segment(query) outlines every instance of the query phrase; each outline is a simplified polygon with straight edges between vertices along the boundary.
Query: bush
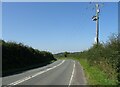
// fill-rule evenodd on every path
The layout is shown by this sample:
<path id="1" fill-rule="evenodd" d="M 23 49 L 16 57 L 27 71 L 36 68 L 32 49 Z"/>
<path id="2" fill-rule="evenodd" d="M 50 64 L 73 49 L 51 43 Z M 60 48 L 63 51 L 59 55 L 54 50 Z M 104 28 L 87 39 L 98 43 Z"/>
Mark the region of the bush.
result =
<path id="1" fill-rule="evenodd" d="M 36 49 L 32 49 L 34 48 L 28 46 L 21 43 L 11 42 L 6 42 L 2 40 L 0 40 L 0 43 L 2 43 L 2 70 L 4 74 L 4 71 L 12 70 L 26 67 L 30 66 L 43 64 L 45 63 L 49 63 L 53 60 L 55 60 L 55 59 L 51 53 L 50 52 L 40 51 Z"/>
<path id="2" fill-rule="evenodd" d="M 100 68 L 101 70 L 107 74 L 109 79 L 113 79 L 116 80 L 116 83 L 120 84 L 120 40 L 118 36 L 118 35 L 113 34 L 106 43 L 93 44 L 93 46 L 89 49 L 82 52 L 76 53 L 71 53 L 67 56 L 73 57 L 79 59 L 79 58 L 86 59 L 87 59 L 88 62 L 90 66 L 96 66 Z"/>
<path id="3" fill-rule="evenodd" d="M 120 44 L 120 40 L 118 39 L 118 35 L 112 35 L 107 43 L 104 44 L 102 43 L 97 44 L 99 45 L 95 44 L 94 44 L 89 50 L 81 52 L 80 55 L 81 58 L 86 58 L 89 62 L 91 65 L 99 66 L 101 69 L 102 70 L 108 74 L 110 76 L 107 78 L 117 78 L 118 84 L 120 84 L 120 73 L 119 75 L 120 71 L 120 50 L 119 48 Z"/>

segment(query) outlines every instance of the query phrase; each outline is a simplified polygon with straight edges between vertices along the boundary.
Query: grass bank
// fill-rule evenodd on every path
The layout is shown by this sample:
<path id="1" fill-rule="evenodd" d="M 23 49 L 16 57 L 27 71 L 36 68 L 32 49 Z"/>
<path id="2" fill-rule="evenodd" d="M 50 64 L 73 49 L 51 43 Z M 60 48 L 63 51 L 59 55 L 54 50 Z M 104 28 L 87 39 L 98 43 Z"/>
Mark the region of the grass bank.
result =
<path id="1" fill-rule="evenodd" d="M 88 82 L 89 85 L 120 85 L 120 48 L 119 50 L 120 46 L 120 40 L 118 35 L 112 35 L 106 43 L 93 44 L 93 46 L 92 46 L 87 50 L 85 50 L 81 52 L 73 52 L 75 53 L 66 52 L 57 54 L 54 56 L 59 57 L 57 58 L 68 56 L 65 58 L 71 58 L 72 56 L 72 59 L 76 59 L 80 62 L 83 67 L 86 74 L 86 75 Z"/>
<path id="2" fill-rule="evenodd" d="M 104 72 L 99 68 L 96 66 L 91 66 L 87 60 L 85 59 L 80 59 L 78 60 L 83 67 L 86 77 L 88 84 L 88 85 L 92 85 L 90 84 L 95 85 L 116 85 L 116 81 L 117 80 L 113 79 L 108 78 L 108 74 Z"/>
<path id="3" fill-rule="evenodd" d="M 91 66 L 91 65 L 88 61 L 87 59 L 72 57 L 68 56 L 70 57 L 61 57 L 57 59 L 63 60 L 72 59 L 78 61 L 79 61 L 79 62 L 83 68 L 87 82 L 87 85 L 117 85 L 117 80 L 114 78 L 109 78 L 109 75 L 100 69 L 99 66 Z"/>

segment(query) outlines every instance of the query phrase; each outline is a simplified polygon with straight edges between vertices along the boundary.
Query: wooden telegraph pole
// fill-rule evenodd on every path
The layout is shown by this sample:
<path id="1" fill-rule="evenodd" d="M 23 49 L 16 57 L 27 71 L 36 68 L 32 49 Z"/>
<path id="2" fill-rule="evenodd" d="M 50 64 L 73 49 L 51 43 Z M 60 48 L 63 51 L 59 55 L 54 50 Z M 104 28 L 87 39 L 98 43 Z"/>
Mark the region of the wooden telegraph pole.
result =
<path id="1" fill-rule="evenodd" d="M 100 9 L 99 8 L 99 4 L 96 4 L 96 16 L 93 16 L 92 19 L 94 21 L 96 21 L 96 34 L 95 41 L 97 45 L 99 42 L 99 15 Z"/>

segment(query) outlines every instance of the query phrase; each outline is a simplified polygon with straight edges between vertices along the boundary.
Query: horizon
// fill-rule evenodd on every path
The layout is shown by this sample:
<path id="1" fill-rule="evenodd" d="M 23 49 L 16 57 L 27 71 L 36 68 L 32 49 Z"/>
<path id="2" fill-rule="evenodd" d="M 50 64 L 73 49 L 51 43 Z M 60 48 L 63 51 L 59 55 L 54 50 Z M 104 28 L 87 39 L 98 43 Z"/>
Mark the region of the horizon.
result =
<path id="1" fill-rule="evenodd" d="M 54 54 L 63 52 L 67 51 L 68 52 L 80 52 L 89 48 L 93 45 L 94 41 L 95 34 L 96 28 L 95 22 L 92 21 L 92 16 L 96 15 L 95 14 L 95 10 L 91 10 L 94 5 L 89 4 L 89 2 L 50 2 L 38 2 L 40 3 L 33 2 L 29 3 L 29 2 L 14 2 L 9 3 L 5 2 L 2 5 L 2 9 L 3 19 L 2 17 L 3 23 L 3 40 L 8 41 L 14 41 L 18 43 L 20 42 L 24 44 L 32 47 L 41 51 L 48 51 L 53 53 Z M 113 33 L 117 34 L 118 32 L 118 6 L 117 2 L 104 2 L 104 7 L 100 8 L 100 32 L 99 36 L 100 38 L 100 42 L 105 42 L 109 39 L 107 38 L 113 34 Z M 88 8 L 90 9 L 85 9 Z"/>

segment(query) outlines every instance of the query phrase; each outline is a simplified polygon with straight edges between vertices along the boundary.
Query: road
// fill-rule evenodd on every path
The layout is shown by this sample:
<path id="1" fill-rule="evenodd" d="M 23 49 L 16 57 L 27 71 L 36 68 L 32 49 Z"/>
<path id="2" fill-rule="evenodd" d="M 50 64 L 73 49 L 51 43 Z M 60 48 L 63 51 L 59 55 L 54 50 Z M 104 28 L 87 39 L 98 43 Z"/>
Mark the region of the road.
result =
<path id="1" fill-rule="evenodd" d="M 5 77 L 2 78 L 2 85 L 69 85 L 67 86 L 74 85 L 84 85 L 86 84 L 86 80 L 84 75 L 83 70 L 80 64 L 79 63 L 79 62 L 72 60 L 59 60 L 53 63 L 43 67 L 30 70 L 24 72 L 19 74 L 9 76 Z"/>

